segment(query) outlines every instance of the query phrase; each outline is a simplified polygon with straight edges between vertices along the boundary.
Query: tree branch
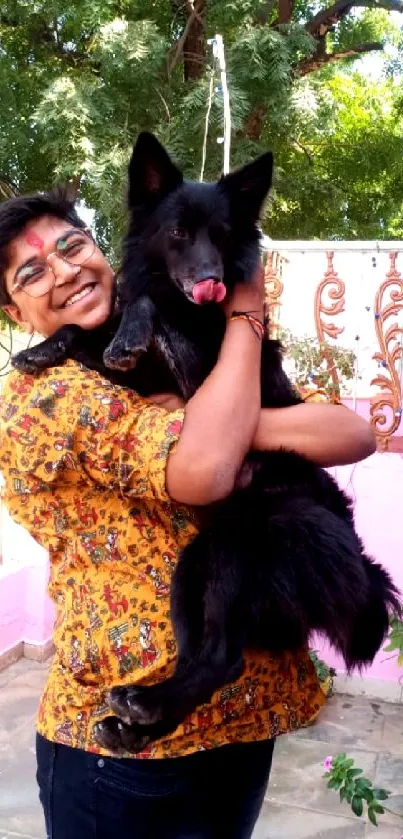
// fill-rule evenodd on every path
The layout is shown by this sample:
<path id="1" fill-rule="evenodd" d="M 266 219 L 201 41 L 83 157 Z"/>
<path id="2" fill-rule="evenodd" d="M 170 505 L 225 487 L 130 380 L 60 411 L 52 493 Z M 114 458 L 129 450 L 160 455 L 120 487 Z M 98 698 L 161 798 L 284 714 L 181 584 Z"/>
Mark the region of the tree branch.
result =
<path id="1" fill-rule="evenodd" d="M 380 8 L 385 9 L 388 11 L 395 11 L 403 13 L 403 4 L 402 0 L 376 0 L 365 2 L 365 0 L 356 0 L 353 5 L 358 7 L 362 6 L 374 9 Z"/>
<path id="2" fill-rule="evenodd" d="M 312 152 L 305 147 L 299 140 L 295 138 L 291 138 L 293 145 L 300 149 L 305 155 L 307 158 L 310 165 L 313 166 L 314 161 Z"/>
<path id="3" fill-rule="evenodd" d="M 185 7 L 188 11 L 189 15 L 195 18 L 204 26 L 204 22 L 203 18 L 199 14 L 194 4 L 194 0 L 184 0 L 184 3 Z"/>
<path id="4" fill-rule="evenodd" d="M 184 7 L 188 13 L 188 17 L 183 31 L 175 47 L 175 51 L 171 60 L 168 59 L 168 77 L 170 77 L 182 56 L 186 53 L 189 54 L 190 51 L 185 48 L 192 34 L 191 30 L 197 21 L 200 41 L 200 32 L 204 33 L 204 20 L 199 12 L 199 8 L 204 12 L 204 0 L 199 0 L 198 8 L 195 8 L 195 4 L 194 0 L 185 0 Z M 201 56 L 198 50 L 199 63 L 204 67 L 204 45 Z M 198 77 L 203 73 L 199 72 L 195 75 Z"/>
<path id="5" fill-rule="evenodd" d="M 3 175 L 0 174 L 0 200 L 5 200 L 18 194 L 18 190 L 16 186 L 7 178 Z"/>
<path id="6" fill-rule="evenodd" d="M 305 29 L 313 36 L 322 36 L 326 34 L 329 29 L 337 23 L 350 12 L 353 6 L 360 7 L 365 7 L 374 9 L 381 8 L 391 11 L 396 11 L 403 12 L 403 0 L 336 0 L 338 1 L 326 9 L 320 11 L 311 21 L 306 24 Z"/>
<path id="7" fill-rule="evenodd" d="M 382 43 L 364 43 L 336 53 L 331 53 L 317 54 L 303 62 L 295 69 L 298 76 L 303 76 L 320 69 L 329 63 L 349 58 L 353 58 L 361 54 L 376 51 L 382 51 L 384 47 Z"/>

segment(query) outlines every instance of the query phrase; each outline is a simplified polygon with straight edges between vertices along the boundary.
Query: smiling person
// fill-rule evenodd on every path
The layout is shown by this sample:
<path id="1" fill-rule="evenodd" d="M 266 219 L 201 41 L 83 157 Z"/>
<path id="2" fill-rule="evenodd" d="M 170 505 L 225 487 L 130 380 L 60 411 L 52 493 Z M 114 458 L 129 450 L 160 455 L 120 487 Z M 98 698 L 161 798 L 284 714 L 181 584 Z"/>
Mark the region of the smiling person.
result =
<path id="1" fill-rule="evenodd" d="M 307 723 L 318 711 L 324 699 L 307 651 L 277 658 L 247 650 L 244 673 L 237 682 L 220 690 L 172 733 L 136 756 L 117 756 L 99 747 L 93 735 L 94 725 L 109 714 L 105 696 L 113 685 L 158 682 L 174 669 L 176 647 L 169 616 L 169 583 L 180 551 L 197 532 L 193 507 L 217 502 L 232 492 L 248 450 L 290 447 L 323 466 L 354 462 L 372 454 L 375 444 L 370 427 L 353 413 L 339 406 L 309 402 L 283 409 L 260 410 L 260 337 L 247 320 L 229 318 L 232 310 L 263 313 L 263 282 L 261 269 L 248 287 L 236 288 L 225 308 L 229 319 L 217 366 L 185 407 L 168 393 L 146 400 L 70 360 L 33 378 L 13 371 L 8 377 L 0 406 L 0 466 L 5 482 L 4 500 L 12 517 L 50 552 L 49 593 L 56 607 L 55 653 L 37 716 L 37 779 L 49 837 L 53 839 L 115 839 L 142 839 L 153 836 L 163 839 L 246 839 L 252 834 L 269 777 L 274 741 L 278 735 Z M 67 197 L 55 192 L 13 198 L 0 205 L 0 305 L 22 329 L 49 337 L 65 324 L 76 324 L 89 331 L 105 322 L 110 312 L 114 283 L 113 271 Z"/>

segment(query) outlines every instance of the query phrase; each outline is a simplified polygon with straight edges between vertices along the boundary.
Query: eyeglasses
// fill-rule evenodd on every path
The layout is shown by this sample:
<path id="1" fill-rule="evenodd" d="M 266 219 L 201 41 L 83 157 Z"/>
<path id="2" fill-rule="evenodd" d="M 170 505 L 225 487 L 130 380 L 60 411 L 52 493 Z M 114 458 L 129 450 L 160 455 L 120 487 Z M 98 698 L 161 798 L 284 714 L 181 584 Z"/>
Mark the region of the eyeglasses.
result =
<path id="1" fill-rule="evenodd" d="M 80 267 L 90 259 L 95 252 L 96 244 L 89 229 L 71 230 L 58 240 L 56 250 L 47 256 L 46 260 L 38 261 L 33 259 L 32 264 L 25 264 L 16 274 L 16 280 L 10 292 L 22 291 L 34 298 L 38 298 L 47 294 L 54 287 L 56 280 L 56 275 L 53 268 L 48 263 L 49 257 L 54 256 L 71 266 Z"/>

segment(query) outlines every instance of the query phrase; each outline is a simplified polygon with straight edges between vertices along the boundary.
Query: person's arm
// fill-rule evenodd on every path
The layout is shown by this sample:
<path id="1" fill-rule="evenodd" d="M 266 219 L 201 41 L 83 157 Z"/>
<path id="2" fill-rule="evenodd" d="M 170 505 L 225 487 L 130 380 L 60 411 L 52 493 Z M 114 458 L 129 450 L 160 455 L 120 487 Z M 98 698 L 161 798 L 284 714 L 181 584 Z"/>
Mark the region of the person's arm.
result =
<path id="1" fill-rule="evenodd" d="M 376 448 L 376 440 L 375 435 L 369 423 L 344 406 L 325 403 L 306 402 L 284 408 L 262 409 L 260 415 L 255 435 L 252 441 L 252 449 L 259 451 L 268 451 L 282 448 L 295 451 L 311 460 L 321 467 L 329 467 L 354 463 L 364 459 L 372 454 Z M 150 401 L 162 406 L 168 411 L 174 411 L 184 407 L 184 401 L 172 394 L 161 394 L 150 397 Z"/>
<path id="2" fill-rule="evenodd" d="M 185 409 L 172 414 L 126 389 L 116 386 L 73 362 L 68 362 L 61 368 L 47 370 L 34 378 L 12 372 L 8 378 L 0 408 L 0 467 L 10 480 L 17 474 L 22 486 L 45 486 L 61 481 L 75 484 L 79 487 L 92 484 L 129 496 L 203 505 L 211 503 L 230 493 L 257 426 L 260 407 L 260 369 L 261 343 L 246 321 L 229 321 L 220 357 L 216 367 Z M 255 283 L 238 291 L 229 303 L 229 314 L 234 309 L 253 310 L 262 308 L 263 286 L 258 275 Z"/>
<path id="3" fill-rule="evenodd" d="M 306 457 L 322 467 L 329 467 L 354 463 L 364 459 L 373 453 L 376 448 L 375 436 L 369 424 L 355 413 L 341 405 L 312 403 L 307 402 L 284 408 L 266 409 L 261 410 L 258 426 L 252 444 L 252 448 L 259 451 L 267 451 L 282 448 L 292 450 Z"/>
<path id="4" fill-rule="evenodd" d="M 261 341 L 247 321 L 228 319 L 227 327 L 217 364 L 206 380 L 186 405 L 184 423 L 178 442 L 168 459 L 166 473 L 166 485 L 168 493 L 174 500 L 193 505 L 206 505 L 228 496 L 234 488 L 238 472 L 252 443 L 260 413 L 260 385 Z M 263 272 L 259 268 L 254 284 L 236 289 L 225 307 L 229 319 L 233 310 L 253 312 L 255 317 L 263 320 Z"/>

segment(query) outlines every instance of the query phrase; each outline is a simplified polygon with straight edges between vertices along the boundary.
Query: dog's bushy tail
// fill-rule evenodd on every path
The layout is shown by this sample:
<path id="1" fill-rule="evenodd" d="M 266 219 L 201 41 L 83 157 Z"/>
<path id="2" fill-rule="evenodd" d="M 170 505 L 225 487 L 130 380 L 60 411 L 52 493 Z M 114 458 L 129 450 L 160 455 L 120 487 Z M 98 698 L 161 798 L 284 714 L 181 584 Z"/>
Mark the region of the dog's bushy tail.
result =
<path id="1" fill-rule="evenodd" d="M 254 614 L 262 617 L 267 642 L 277 634 L 277 649 L 295 648 L 298 644 L 306 642 L 311 633 L 317 632 L 325 636 L 331 644 L 343 657 L 348 671 L 370 664 L 381 646 L 388 631 L 390 613 L 399 614 L 401 607 L 398 592 L 387 572 L 364 554 L 362 544 L 351 524 L 328 510 L 305 499 L 289 500 L 276 514 L 267 517 L 260 558 L 255 556 L 256 570 L 252 570 L 250 561 L 246 578 L 253 589 L 247 599 L 255 603 Z"/>
<path id="2" fill-rule="evenodd" d="M 388 634 L 391 617 L 401 618 L 403 613 L 401 596 L 387 571 L 381 565 L 362 553 L 362 559 L 368 583 L 367 597 L 364 603 L 358 611 L 350 634 L 346 642 L 344 654 L 347 670 L 351 671 L 355 666 L 370 664 Z"/>

